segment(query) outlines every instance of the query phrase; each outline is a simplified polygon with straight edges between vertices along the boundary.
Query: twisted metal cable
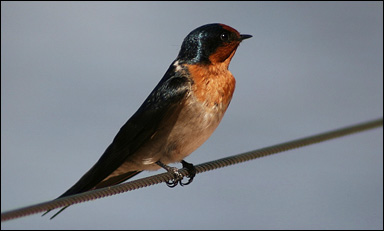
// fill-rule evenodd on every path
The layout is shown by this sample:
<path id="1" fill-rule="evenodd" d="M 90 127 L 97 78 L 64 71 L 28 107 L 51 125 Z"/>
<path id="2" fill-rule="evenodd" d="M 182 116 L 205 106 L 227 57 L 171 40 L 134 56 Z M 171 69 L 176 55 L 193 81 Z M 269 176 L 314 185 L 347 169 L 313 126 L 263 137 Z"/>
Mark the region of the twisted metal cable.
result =
<path id="1" fill-rule="evenodd" d="M 264 148 L 224 158 L 200 164 L 195 166 L 197 174 L 235 164 L 266 156 L 293 149 L 328 140 L 347 135 L 378 127 L 383 126 L 383 118 L 375 120 L 319 134 Z M 174 178 L 173 174 L 168 172 L 135 180 L 125 183 L 113 186 L 86 192 L 46 202 L 6 212 L 1 214 L 1 222 L 25 216 L 44 212 L 50 209 L 54 209 L 75 204 L 93 200 L 126 192 L 172 180 Z M 181 168 L 180 174 L 184 176 L 188 175 L 187 170 Z"/>

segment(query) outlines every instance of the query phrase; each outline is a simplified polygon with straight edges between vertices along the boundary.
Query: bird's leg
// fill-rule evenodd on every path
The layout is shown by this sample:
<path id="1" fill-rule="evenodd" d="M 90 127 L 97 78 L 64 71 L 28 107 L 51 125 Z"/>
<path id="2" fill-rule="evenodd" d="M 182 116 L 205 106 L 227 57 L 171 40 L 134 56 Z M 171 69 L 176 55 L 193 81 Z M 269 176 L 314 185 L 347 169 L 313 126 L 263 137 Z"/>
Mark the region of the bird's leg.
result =
<path id="1" fill-rule="evenodd" d="M 171 167 L 162 163 L 163 162 L 157 161 L 156 164 L 163 168 L 174 175 L 175 179 L 171 181 L 167 182 L 166 181 L 167 186 L 171 187 L 172 188 L 176 186 L 183 178 L 184 177 L 180 174 L 179 169 L 178 169 L 175 167 Z"/>
<path id="2" fill-rule="evenodd" d="M 183 183 L 180 179 L 180 185 L 182 186 L 190 184 L 193 180 L 196 174 L 196 169 L 193 164 L 187 162 L 183 160 L 181 162 L 183 166 L 183 168 L 186 168 L 188 172 L 188 177 L 189 179 L 187 183 Z"/>
<path id="3" fill-rule="evenodd" d="M 169 182 L 166 182 L 167 186 L 172 187 L 172 188 L 176 186 L 180 183 L 181 186 L 187 185 L 191 183 L 196 174 L 196 170 L 192 163 L 191 164 L 183 160 L 181 162 L 183 166 L 184 169 L 185 167 L 189 174 L 188 177 L 189 179 L 187 183 L 183 183 L 182 181 L 183 177 L 177 168 L 168 166 L 159 161 L 158 161 L 155 163 L 169 172 L 171 172 L 175 177 L 175 179 Z"/>

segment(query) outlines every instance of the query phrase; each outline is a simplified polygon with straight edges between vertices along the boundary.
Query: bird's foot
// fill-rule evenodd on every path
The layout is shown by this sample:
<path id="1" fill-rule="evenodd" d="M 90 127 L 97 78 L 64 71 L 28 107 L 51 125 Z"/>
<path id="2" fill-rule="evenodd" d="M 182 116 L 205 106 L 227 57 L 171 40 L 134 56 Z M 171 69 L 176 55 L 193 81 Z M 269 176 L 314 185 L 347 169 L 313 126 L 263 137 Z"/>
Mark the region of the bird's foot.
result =
<path id="1" fill-rule="evenodd" d="M 182 186 L 190 184 L 193 180 L 196 174 L 196 170 L 193 164 L 191 164 L 183 160 L 181 163 L 182 163 L 184 169 L 185 167 L 188 172 L 188 178 L 189 178 L 188 182 L 184 183 L 182 181 L 184 177 L 183 176 L 179 171 L 177 168 L 168 166 L 159 161 L 156 162 L 156 164 L 163 168 L 174 175 L 174 179 L 170 181 L 166 182 L 167 186 L 172 188 L 178 185 L 179 184 Z"/>
<path id="2" fill-rule="evenodd" d="M 196 169 L 193 164 L 187 162 L 183 160 L 181 162 L 183 166 L 183 168 L 185 168 L 188 172 L 188 178 L 189 178 L 188 182 L 184 183 L 180 180 L 179 182 L 181 186 L 187 185 L 191 183 L 193 180 L 196 174 Z"/>

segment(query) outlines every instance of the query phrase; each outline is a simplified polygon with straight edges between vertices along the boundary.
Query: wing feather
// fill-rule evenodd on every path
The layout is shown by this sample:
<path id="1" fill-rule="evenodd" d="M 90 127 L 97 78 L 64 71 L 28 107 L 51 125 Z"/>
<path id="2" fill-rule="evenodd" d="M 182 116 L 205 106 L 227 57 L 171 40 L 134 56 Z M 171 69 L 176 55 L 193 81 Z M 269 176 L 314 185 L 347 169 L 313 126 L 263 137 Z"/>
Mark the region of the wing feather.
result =
<path id="1" fill-rule="evenodd" d="M 138 110 L 122 127 L 117 134 L 112 142 L 98 161 L 80 180 L 63 194 L 60 197 L 72 195 L 93 189 L 97 186 L 97 188 L 118 184 L 139 173 L 141 171 L 131 172 L 127 173 L 120 177 L 114 177 L 108 180 L 108 185 L 104 182 L 99 187 L 98 184 L 120 166 L 122 165 L 127 158 L 131 156 L 154 134 L 167 113 L 172 113 L 183 100 L 190 88 L 190 79 L 184 75 L 178 74 L 172 64 L 165 75 L 144 102 Z"/>

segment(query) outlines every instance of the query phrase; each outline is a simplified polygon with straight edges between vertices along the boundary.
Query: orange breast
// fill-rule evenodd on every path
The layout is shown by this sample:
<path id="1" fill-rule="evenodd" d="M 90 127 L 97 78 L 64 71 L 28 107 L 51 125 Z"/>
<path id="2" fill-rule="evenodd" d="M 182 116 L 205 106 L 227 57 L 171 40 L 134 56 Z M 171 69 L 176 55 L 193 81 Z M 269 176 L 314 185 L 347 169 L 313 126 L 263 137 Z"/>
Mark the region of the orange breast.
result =
<path id="1" fill-rule="evenodd" d="M 225 111 L 228 106 L 232 98 L 233 93 L 235 88 L 235 79 L 231 73 L 228 69 L 226 63 L 219 63 L 221 64 L 209 65 L 188 65 L 188 70 L 190 75 L 194 82 L 192 86 L 192 91 L 197 100 L 209 107 L 221 106 Z"/>

